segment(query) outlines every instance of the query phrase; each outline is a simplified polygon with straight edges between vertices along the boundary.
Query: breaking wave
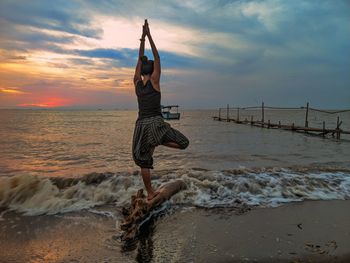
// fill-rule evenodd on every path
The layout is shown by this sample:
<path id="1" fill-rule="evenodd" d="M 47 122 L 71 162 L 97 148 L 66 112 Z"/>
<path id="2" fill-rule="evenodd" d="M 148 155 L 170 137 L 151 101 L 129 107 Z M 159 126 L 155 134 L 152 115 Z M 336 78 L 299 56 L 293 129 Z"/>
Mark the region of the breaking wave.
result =
<path id="1" fill-rule="evenodd" d="M 273 207 L 284 203 L 307 200 L 350 199 L 350 171 L 345 170 L 325 169 L 311 170 L 307 168 L 297 169 L 270 168 L 260 169 L 249 169 L 245 168 L 219 171 L 213 171 L 193 168 L 184 170 L 166 170 L 154 172 L 151 177 L 156 187 L 173 180 L 181 179 L 186 183 L 187 189 L 177 194 L 172 198 L 171 202 L 181 206 L 196 206 L 208 208 L 219 207 L 235 207 L 237 203 L 250 206 Z M 108 204 L 119 207 L 129 204 L 130 196 L 142 187 L 142 181 L 138 172 L 126 173 L 94 173 L 78 178 L 46 178 L 29 175 L 22 175 L 0 178 L 0 205 L 1 209 L 17 211 L 27 215 L 55 214 L 81 210 Z"/>

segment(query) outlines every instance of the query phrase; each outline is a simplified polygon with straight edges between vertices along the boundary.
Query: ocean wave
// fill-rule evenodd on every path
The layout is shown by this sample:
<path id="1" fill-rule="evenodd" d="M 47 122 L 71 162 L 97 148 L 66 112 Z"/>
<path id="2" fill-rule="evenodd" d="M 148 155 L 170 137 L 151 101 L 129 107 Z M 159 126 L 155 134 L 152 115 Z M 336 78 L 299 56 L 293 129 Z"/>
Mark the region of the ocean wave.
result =
<path id="1" fill-rule="evenodd" d="M 280 168 L 250 169 L 246 168 L 218 171 L 214 171 L 202 169 L 186 169 L 157 171 L 152 174 L 152 180 L 156 188 L 170 181 L 181 179 L 186 183 L 187 189 L 177 194 L 171 199 L 172 203 L 182 206 L 193 206 L 209 208 L 218 207 L 235 207 L 238 203 L 250 206 L 271 207 L 294 201 L 313 200 L 350 199 L 350 171 L 328 168 L 319 169 L 302 167 L 285 169 Z M 0 208 L 21 212 L 26 215 L 56 214 L 87 209 L 107 204 L 111 204 L 119 207 L 127 205 L 130 200 L 130 196 L 143 186 L 141 178 L 138 172 L 126 173 L 94 173 L 78 178 L 46 178 L 29 175 L 21 175 L 0 178 Z"/>
<path id="2" fill-rule="evenodd" d="M 136 177 L 122 175 L 113 177 L 108 174 L 90 174 L 79 179 L 71 178 L 44 178 L 36 176 L 24 175 L 0 178 L 0 207 L 21 212 L 28 215 L 55 214 L 81 210 L 105 204 L 116 203 L 120 205 L 126 204 L 129 200 L 129 196 L 138 189 L 137 186 Z"/>

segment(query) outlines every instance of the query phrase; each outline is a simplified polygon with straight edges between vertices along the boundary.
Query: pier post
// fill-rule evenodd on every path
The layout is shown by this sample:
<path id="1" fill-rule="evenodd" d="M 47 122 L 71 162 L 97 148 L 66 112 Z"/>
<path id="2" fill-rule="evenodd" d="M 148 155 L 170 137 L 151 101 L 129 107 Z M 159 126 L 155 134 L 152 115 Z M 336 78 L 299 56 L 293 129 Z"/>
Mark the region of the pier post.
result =
<path id="1" fill-rule="evenodd" d="M 309 102 L 307 102 L 306 110 L 305 123 L 305 127 L 308 127 L 308 116 L 309 106 Z"/>
<path id="2" fill-rule="evenodd" d="M 250 124 L 253 125 L 253 115 L 251 115 L 251 119 Z"/>
<path id="3" fill-rule="evenodd" d="M 270 120 L 268 120 L 268 130 L 270 127 Z"/>
<path id="4" fill-rule="evenodd" d="M 325 137 L 325 121 L 323 121 L 323 131 L 322 136 Z"/>
<path id="5" fill-rule="evenodd" d="M 221 108 L 219 108 L 219 121 L 221 121 Z"/>
<path id="6" fill-rule="evenodd" d="M 229 104 L 227 104 L 227 122 L 229 122 Z"/>
<path id="7" fill-rule="evenodd" d="M 336 136 L 337 140 L 341 139 L 340 138 L 340 127 L 339 129 L 340 124 L 339 120 L 339 116 L 337 116 L 337 121 Z"/>
<path id="8" fill-rule="evenodd" d="M 278 127 L 281 128 L 281 122 L 279 121 Z"/>
<path id="9" fill-rule="evenodd" d="M 239 106 L 237 109 L 237 122 L 239 122 Z"/>
<path id="10" fill-rule="evenodd" d="M 264 102 L 262 102 L 262 127 L 264 127 Z"/>

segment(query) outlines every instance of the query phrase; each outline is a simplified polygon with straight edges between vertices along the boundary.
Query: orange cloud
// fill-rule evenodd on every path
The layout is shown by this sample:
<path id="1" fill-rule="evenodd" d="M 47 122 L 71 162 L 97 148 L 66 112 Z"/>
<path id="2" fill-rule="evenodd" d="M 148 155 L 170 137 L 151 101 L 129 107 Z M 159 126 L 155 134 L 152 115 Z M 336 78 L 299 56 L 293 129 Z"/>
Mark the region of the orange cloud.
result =
<path id="1" fill-rule="evenodd" d="M 133 87 L 133 80 L 130 78 L 126 79 L 121 79 L 115 80 L 115 83 L 118 88 L 124 88 L 129 89 Z"/>
<path id="2" fill-rule="evenodd" d="M 25 92 L 21 91 L 16 88 L 2 88 L 1 90 L 0 88 L 0 92 L 10 94 L 28 94 Z"/>

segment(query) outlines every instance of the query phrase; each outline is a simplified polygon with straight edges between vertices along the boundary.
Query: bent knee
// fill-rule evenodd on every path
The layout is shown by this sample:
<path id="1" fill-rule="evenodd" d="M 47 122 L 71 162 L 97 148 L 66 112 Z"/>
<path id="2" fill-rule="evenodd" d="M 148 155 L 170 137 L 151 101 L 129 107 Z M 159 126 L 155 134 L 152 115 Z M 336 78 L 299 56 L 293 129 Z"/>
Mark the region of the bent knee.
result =
<path id="1" fill-rule="evenodd" d="M 186 139 L 182 141 L 179 145 L 180 145 L 180 149 L 186 149 L 189 145 L 189 141 L 186 137 Z"/>

